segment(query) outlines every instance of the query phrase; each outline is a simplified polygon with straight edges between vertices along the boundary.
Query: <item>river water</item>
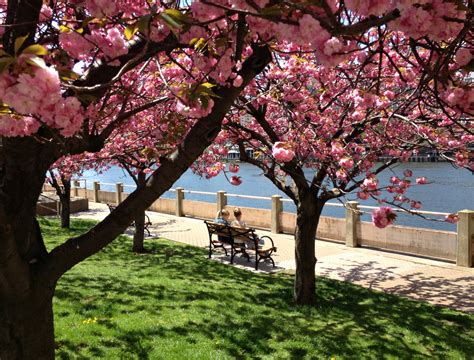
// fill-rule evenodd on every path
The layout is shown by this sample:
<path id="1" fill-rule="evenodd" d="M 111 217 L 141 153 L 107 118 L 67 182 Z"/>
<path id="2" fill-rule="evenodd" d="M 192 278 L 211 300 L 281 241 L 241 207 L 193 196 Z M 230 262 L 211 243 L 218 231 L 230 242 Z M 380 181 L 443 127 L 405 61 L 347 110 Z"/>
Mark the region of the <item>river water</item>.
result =
<path id="1" fill-rule="evenodd" d="M 409 198 L 421 201 L 423 205 L 422 210 L 441 212 L 454 212 L 464 209 L 474 209 L 474 175 L 465 170 L 456 169 L 448 163 L 440 162 L 438 163 L 407 163 L 396 166 L 378 176 L 381 184 L 387 184 L 390 176 L 395 175 L 402 177 L 403 171 L 408 168 L 413 171 L 413 178 L 426 176 L 430 183 L 425 185 L 415 185 L 410 188 L 407 194 Z M 231 194 L 251 195 L 269 197 L 277 194 L 286 197 L 267 179 L 262 175 L 259 169 L 249 164 L 241 163 L 239 174 L 244 182 L 239 186 L 233 186 L 225 178 L 223 174 L 211 179 L 200 178 L 188 170 L 172 187 L 182 187 L 188 190 L 212 192 L 223 190 Z M 99 181 L 103 183 L 113 183 L 120 182 L 130 185 L 134 184 L 133 180 L 120 168 L 114 167 L 103 173 L 99 174 L 92 171 L 86 172 L 83 177 L 87 183 L 87 187 L 91 189 L 92 181 Z M 396 223 L 400 225 L 455 231 L 456 226 L 445 222 L 437 222 L 426 220 L 416 216 L 404 214 L 399 214 Z M 245 199 L 228 197 L 228 205 L 264 208 L 270 208 L 271 204 L 270 200 Z M 344 217 L 344 209 L 327 205 L 322 213 L 327 216 Z M 217 201 L 215 196 L 185 193 L 185 199 L 213 202 Z M 295 206 L 289 202 L 283 202 L 284 211 L 295 212 Z M 370 199 L 366 201 L 360 201 L 361 205 L 377 205 L 374 200 Z M 101 185 L 102 190 L 114 191 L 114 186 Z M 168 192 L 162 196 L 167 199 L 174 197 L 174 193 Z M 370 221 L 370 215 L 362 215 L 363 220 Z M 355 200 L 355 195 L 348 196 L 347 200 Z M 125 192 L 132 192 L 132 188 L 126 187 Z"/>

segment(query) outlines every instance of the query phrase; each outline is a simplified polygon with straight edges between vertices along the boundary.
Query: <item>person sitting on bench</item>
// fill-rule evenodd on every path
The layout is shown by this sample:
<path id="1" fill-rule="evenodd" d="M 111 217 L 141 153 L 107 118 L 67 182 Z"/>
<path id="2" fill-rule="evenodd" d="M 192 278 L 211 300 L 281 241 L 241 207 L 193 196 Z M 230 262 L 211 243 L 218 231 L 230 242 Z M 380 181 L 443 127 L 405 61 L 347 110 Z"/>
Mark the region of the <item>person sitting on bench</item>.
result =
<path id="1" fill-rule="evenodd" d="M 248 226 L 244 220 L 242 220 L 242 212 L 240 208 L 236 207 L 233 211 L 235 219 L 236 220 L 232 221 L 231 226 L 239 228 L 248 228 Z M 257 237 L 258 239 L 258 245 L 261 246 L 265 244 L 263 240 Z M 249 249 L 253 249 L 254 248 L 254 244 L 252 243 L 248 243 L 247 245 Z"/>
<path id="2" fill-rule="evenodd" d="M 230 225 L 229 219 L 230 215 L 229 211 L 225 209 L 221 209 L 223 210 L 218 211 L 215 219 L 214 220 L 215 223 L 226 225 Z M 232 240 L 230 238 L 221 235 L 218 235 L 218 240 L 222 242 L 228 242 Z"/>

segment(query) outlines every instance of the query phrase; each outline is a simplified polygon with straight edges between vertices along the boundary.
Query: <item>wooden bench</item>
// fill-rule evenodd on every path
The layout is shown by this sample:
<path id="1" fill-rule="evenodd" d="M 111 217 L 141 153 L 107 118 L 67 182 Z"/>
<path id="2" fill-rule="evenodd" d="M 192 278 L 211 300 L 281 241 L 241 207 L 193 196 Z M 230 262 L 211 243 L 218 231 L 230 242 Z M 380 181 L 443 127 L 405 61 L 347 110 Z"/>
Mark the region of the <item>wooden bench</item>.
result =
<path id="1" fill-rule="evenodd" d="M 275 268 L 275 263 L 271 255 L 277 250 L 272 239 L 268 236 L 264 236 L 260 237 L 255 233 L 255 229 L 251 228 L 240 228 L 214 222 L 210 221 L 204 221 L 208 229 L 209 241 L 209 257 L 210 259 L 214 250 L 221 248 L 224 250 L 226 256 L 228 256 L 226 245 L 230 248 L 231 263 L 232 265 L 235 255 L 242 253 L 250 262 L 251 254 L 255 259 L 255 268 L 257 271 L 260 261 L 270 260 Z M 259 240 L 263 240 L 266 244 L 261 247 L 259 244 Z"/>
<path id="2" fill-rule="evenodd" d="M 151 236 L 151 234 L 148 228 L 148 227 L 152 225 L 152 223 L 148 215 L 145 214 L 145 218 L 144 229 L 147 232 L 148 236 Z M 111 212 L 116 209 L 117 206 L 115 205 L 109 204 L 107 203 L 110 213 Z M 135 222 L 133 221 L 130 225 L 130 226 L 135 227 Z"/>

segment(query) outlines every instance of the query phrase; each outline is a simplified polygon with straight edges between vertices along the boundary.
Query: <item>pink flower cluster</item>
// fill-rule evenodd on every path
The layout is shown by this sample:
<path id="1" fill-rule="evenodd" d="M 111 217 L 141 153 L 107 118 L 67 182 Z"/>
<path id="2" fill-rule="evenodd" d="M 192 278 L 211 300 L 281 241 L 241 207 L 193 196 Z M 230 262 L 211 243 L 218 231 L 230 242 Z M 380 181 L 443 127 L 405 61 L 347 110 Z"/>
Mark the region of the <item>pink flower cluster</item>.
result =
<path id="1" fill-rule="evenodd" d="M 104 54 L 107 59 L 114 59 L 117 57 L 128 53 L 128 48 L 127 43 L 123 37 L 122 33 L 116 28 L 110 28 L 105 31 L 102 29 L 95 29 L 91 31 L 91 33 L 84 36 L 75 31 L 63 32 L 59 37 L 62 48 L 71 56 L 80 60 L 85 60 L 91 57 L 93 49 L 97 47 Z"/>
<path id="2" fill-rule="evenodd" d="M 197 118 L 201 118 L 207 116 L 211 112 L 214 105 L 214 101 L 209 97 L 207 107 L 205 107 L 201 99 L 199 99 L 185 103 L 183 103 L 182 99 L 178 99 L 176 103 L 175 110 L 180 114 L 187 117 Z"/>
<path id="3" fill-rule="evenodd" d="M 428 34 L 431 39 L 437 41 L 446 40 L 456 35 L 463 27 L 462 22 L 450 21 L 445 19 L 452 18 L 462 20 L 466 15 L 465 11 L 459 10 L 456 3 L 442 0 L 424 0 L 420 1 L 406 0 L 393 0 L 394 4 L 400 11 L 401 16 L 390 24 L 393 29 L 402 31 L 407 35 L 416 38 L 422 37 Z M 390 3 L 388 0 L 384 3 Z"/>
<path id="4" fill-rule="evenodd" d="M 376 227 L 380 228 L 384 228 L 394 222 L 397 216 L 393 209 L 389 207 L 383 206 L 374 210 L 372 213 L 372 221 Z"/>
<path id="5" fill-rule="evenodd" d="M 10 115 L 0 116 L 0 134 L 3 136 L 26 136 L 35 133 L 38 129 L 40 125 L 38 121 L 30 117 L 25 117 Z"/>
<path id="6" fill-rule="evenodd" d="M 224 164 L 220 162 L 217 162 L 212 166 L 205 168 L 206 178 L 209 179 L 216 176 L 222 171 L 225 169 L 225 164 Z"/>
<path id="7" fill-rule="evenodd" d="M 235 173 L 239 172 L 240 168 L 238 164 L 231 163 L 229 166 L 229 171 L 233 173 Z"/>
<path id="8" fill-rule="evenodd" d="M 445 217 L 445 221 L 450 223 L 454 223 L 453 224 L 458 222 L 459 221 L 459 217 L 458 214 L 452 213 L 454 214 L 450 214 Z"/>
<path id="9" fill-rule="evenodd" d="M 230 183 L 235 186 L 237 186 L 241 184 L 242 182 L 241 177 L 237 176 L 232 176 L 230 180 Z"/>
<path id="10" fill-rule="evenodd" d="M 40 118 L 42 122 L 51 127 L 59 129 L 64 136 L 70 136 L 80 129 L 83 119 L 83 112 L 80 104 L 76 97 L 63 98 L 61 94 L 60 82 L 58 73 L 53 67 L 41 67 L 33 66 L 30 73 L 22 73 L 16 78 L 6 73 L 0 75 L 0 98 L 17 113 L 24 116 L 32 114 Z M 26 117 L 18 123 L 23 124 L 11 127 L 12 121 L 17 121 L 18 117 L 5 116 L 1 118 L 7 125 L 2 126 L 5 132 L 0 134 L 8 136 L 25 136 L 37 131 L 38 127 L 31 118 Z"/>
<path id="11" fill-rule="evenodd" d="M 96 45 L 104 54 L 108 59 L 113 59 L 117 57 L 128 53 L 128 48 L 127 43 L 124 38 L 122 34 L 116 27 L 110 28 L 105 31 L 99 30 L 93 30 L 90 35 L 86 35 L 86 38 Z"/>
<path id="12" fill-rule="evenodd" d="M 295 152 L 294 151 L 290 149 L 288 144 L 284 142 L 276 142 L 273 146 L 272 150 L 272 154 L 276 161 L 288 162 L 292 161 L 295 156 Z"/>

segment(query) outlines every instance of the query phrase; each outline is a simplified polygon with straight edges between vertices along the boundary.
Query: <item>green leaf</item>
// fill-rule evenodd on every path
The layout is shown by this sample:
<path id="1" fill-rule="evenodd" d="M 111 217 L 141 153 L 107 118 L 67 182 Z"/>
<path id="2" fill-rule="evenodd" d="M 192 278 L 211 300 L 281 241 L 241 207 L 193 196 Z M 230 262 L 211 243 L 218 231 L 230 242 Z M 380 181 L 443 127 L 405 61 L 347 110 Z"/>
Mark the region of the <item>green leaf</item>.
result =
<path id="1" fill-rule="evenodd" d="M 265 16 L 280 16 L 282 11 L 280 5 L 272 5 L 274 6 L 267 7 L 261 10 L 260 13 Z"/>
<path id="2" fill-rule="evenodd" d="M 160 17 L 172 31 L 174 31 L 183 27 L 185 23 L 189 22 L 189 17 L 182 13 L 178 10 L 174 9 L 167 9 L 164 11 L 159 15 Z"/>
<path id="3" fill-rule="evenodd" d="M 3 115 L 12 113 L 12 111 L 7 104 L 0 100 L 0 114 L 2 114 Z"/>
<path id="4" fill-rule="evenodd" d="M 209 89 L 214 87 L 217 85 L 207 82 L 205 83 L 200 84 L 200 86 L 202 86 Z"/>
<path id="5" fill-rule="evenodd" d="M 30 35 L 24 35 L 26 36 L 19 37 L 15 39 L 15 40 L 14 46 L 15 54 L 18 54 L 18 52 L 26 40 L 29 36 Z"/>
<path id="6" fill-rule="evenodd" d="M 35 66 L 40 67 L 46 69 L 44 68 L 48 68 L 47 67 L 43 59 L 39 57 L 36 56 L 32 58 L 26 60 L 27 63 L 33 66 Z"/>
<path id="7" fill-rule="evenodd" d="M 62 80 L 71 81 L 71 80 L 75 80 L 79 78 L 79 75 L 73 71 L 68 69 L 62 69 L 60 70 L 59 71 L 59 75 Z"/>
<path id="8" fill-rule="evenodd" d="M 209 105 L 209 101 L 208 97 L 204 96 L 201 96 L 200 99 L 202 106 L 205 109 L 207 109 Z"/>
<path id="9" fill-rule="evenodd" d="M 60 33 L 66 33 L 71 31 L 71 27 L 70 29 L 69 27 L 64 25 L 60 25 L 59 28 Z"/>
<path id="10" fill-rule="evenodd" d="M 202 51 L 206 48 L 207 44 L 207 43 L 206 39 L 202 38 L 200 38 L 195 44 L 194 46 L 197 51 Z"/>
<path id="11" fill-rule="evenodd" d="M 124 35 L 127 40 L 130 41 L 137 32 L 138 30 L 138 24 L 136 23 L 127 26 L 124 31 Z"/>
<path id="12" fill-rule="evenodd" d="M 225 47 L 227 47 L 228 41 L 227 37 L 222 37 L 224 36 L 220 37 L 215 40 L 215 44 L 216 48 Z"/>
<path id="13" fill-rule="evenodd" d="M 138 21 L 137 24 L 139 30 L 143 33 L 148 33 L 152 17 L 150 14 L 146 14 L 148 15 L 141 16 Z"/>
<path id="14" fill-rule="evenodd" d="M 201 38 L 196 38 L 198 37 L 191 39 L 189 43 L 190 46 L 194 46 Z"/>
<path id="15" fill-rule="evenodd" d="M 15 62 L 15 59 L 12 57 L 3 57 L 1 58 L 0 59 L 0 73 L 1 73 L 7 69 L 11 65 Z"/>
<path id="16" fill-rule="evenodd" d="M 46 48 L 41 45 L 37 44 L 36 44 L 29 46 L 21 52 L 24 54 L 31 54 L 39 56 L 49 55 L 49 51 Z"/>

